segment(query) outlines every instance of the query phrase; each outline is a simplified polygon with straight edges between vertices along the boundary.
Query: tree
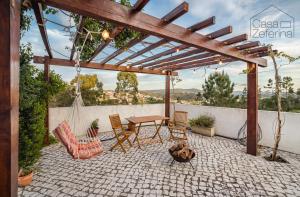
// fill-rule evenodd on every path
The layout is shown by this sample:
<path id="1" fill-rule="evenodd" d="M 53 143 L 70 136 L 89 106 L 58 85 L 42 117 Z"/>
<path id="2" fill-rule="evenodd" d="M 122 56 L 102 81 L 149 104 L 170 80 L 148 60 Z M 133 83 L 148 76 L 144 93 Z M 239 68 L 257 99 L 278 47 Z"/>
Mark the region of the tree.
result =
<path id="1" fill-rule="evenodd" d="M 282 88 L 285 89 L 286 98 L 288 95 L 288 93 L 294 93 L 294 88 L 293 90 L 294 83 L 292 83 L 292 78 L 289 76 L 285 76 L 287 77 L 283 77 L 282 84 Z"/>
<path id="2" fill-rule="evenodd" d="M 138 89 L 138 82 L 137 77 L 135 73 L 127 72 L 119 72 L 117 76 L 117 86 L 115 90 L 115 92 L 118 98 L 120 98 L 122 103 L 124 104 L 128 104 L 129 102 L 128 98 L 131 98 L 134 103 L 136 104 L 138 101 L 137 97 Z"/>
<path id="3" fill-rule="evenodd" d="M 233 93 L 234 87 L 234 83 L 232 83 L 228 75 L 224 73 L 224 70 L 222 73 L 216 72 L 213 73 L 208 76 L 208 79 L 205 80 L 205 84 L 202 85 L 203 93 L 202 95 L 204 100 L 204 104 L 208 105 L 221 106 L 233 106 L 236 102 L 238 98 L 238 96 L 234 96 Z"/>
<path id="4" fill-rule="evenodd" d="M 281 131 L 283 124 L 282 126 L 281 113 L 282 109 L 281 102 L 281 93 L 280 89 L 281 79 L 279 74 L 278 65 L 276 59 L 276 57 L 282 58 L 286 58 L 288 60 L 288 64 L 289 63 L 293 62 L 300 58 L 300 56 L 296 58 L 288 55 L 283 52 L 276 53 L 273 51 L 271 46 L 269 46 L 269 55 L 271 58 L 274 66 L 275 72 L 275 93 L 277 104 L 277 122 L 275 134 L 275 142 L 273 148 L 273 152 L 271 156 L 271 160 L 274 161 L 277 159 L 277 153 L 281 137 Z"/>
<path id="5" fill-rule="evenodd" d="M 300 88 L 298 88 L 296 93 L 299 97 L 300 95 Z"/>
<path id="6" fill-rule="evenodd" d="M 50 72 L 50 82 L 46 83 L 44 79 L 44 75 L 43 71 L 39 70 L 33 65 L 30 63 L 33 56 L 30 43 L 26 45 L 21 45 L 20 50 L 21 55 L 20 56 L 20 101 L 19 115 L 20 113 L 19 126 L 19 166 L 25 175 L 26 174 L 31 171 L 34 164 L 38 159 L 40 155 L 40 151 L 43 145 L 45 130 L 45 126 L 44 122 L 46 114 L 46 102 L 63 89 L 65 88 L 65 84 L 62 80 L 61 77 L 53 72 Z"/>
<path id="7" fill-rule="evenodd" d="M 80 75 L 79 79 L 80 85 L 81 94 L 85 105 L 87 106 L 96 105 L 100 104 L 100 99 L 103 95 L 103 83 L 100 81 L 98 79 L 96 74 L 91 75 L 87 74 L 85 75 Z M 71 91 L 75 91 L 75 86 L 76 86 L 78 81 L 78 77 L 76 76 L 75 78 L 71 80 L 70 84 L 74 87 L 71 88 Z"/>

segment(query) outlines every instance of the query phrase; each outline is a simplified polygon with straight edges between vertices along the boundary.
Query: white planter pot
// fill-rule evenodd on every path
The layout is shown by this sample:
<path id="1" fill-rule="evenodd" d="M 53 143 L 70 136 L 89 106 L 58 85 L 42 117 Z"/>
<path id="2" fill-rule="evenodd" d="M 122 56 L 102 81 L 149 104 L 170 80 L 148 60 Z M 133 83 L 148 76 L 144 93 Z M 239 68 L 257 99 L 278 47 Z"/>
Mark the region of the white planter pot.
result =
<path id="1" fill-rule="evenodd" d="M 212 128 L 200 127 L 192 126 L 191 128 L 193 133 L 195 133 L 211 137 L 215 135 L 215 130 L 213 126 Z"/>

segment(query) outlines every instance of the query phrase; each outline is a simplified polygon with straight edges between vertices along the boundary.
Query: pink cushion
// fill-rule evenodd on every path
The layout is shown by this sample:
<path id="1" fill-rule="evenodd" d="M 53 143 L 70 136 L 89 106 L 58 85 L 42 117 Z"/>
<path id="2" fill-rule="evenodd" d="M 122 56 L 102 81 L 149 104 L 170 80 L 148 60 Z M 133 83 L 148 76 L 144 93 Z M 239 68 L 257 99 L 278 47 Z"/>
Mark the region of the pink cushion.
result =
<path id="1" fill-rule="evenodd" d="M 66 121 L 61 122 L 58 126 L 53 132 L 56 137 L 67 149 L 68 153 L 75 159 L 79 158 L 80 159 L 87 159 L 99 154 L 104 151 L 103 150 L 100 141 L 96 140 L 88 143 L 79 143 L 76 138 L 69 125 Z"/>

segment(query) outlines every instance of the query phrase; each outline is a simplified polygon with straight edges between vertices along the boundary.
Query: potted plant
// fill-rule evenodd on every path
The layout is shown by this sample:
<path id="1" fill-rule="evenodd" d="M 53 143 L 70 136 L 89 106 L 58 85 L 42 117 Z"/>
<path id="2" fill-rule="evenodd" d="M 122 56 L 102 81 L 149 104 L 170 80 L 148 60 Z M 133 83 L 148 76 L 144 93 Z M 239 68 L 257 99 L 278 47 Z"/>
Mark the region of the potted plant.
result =
<path id="1" fill-rule="evenodd" d="M 192 131 L 192 132 L 201 134 L 206 136 L 210 136 L 211 137 L 215 135 L 214 122 L 215 124 L 215 118 L 207 115 L 202 115 L 198 117 L 189 121 Z"/>
<path id="2" fill-rule="evenodd" d="M 95 119 L 91 124 L 89 131 L 89 136 L 92 137 L 96 137 L 98 135 L 99 127 L 98 123 L 99 119 Z"/>
<path id="3" fill-rule="evenodd" d="M 30 185 L 32 181 L 33 177 L 33 167 L 31 166 L 27 166 L 29 167 L 24 167 L 19 170 L 18 177 L 18 184 L 20 187 L 24 187 Z"/>

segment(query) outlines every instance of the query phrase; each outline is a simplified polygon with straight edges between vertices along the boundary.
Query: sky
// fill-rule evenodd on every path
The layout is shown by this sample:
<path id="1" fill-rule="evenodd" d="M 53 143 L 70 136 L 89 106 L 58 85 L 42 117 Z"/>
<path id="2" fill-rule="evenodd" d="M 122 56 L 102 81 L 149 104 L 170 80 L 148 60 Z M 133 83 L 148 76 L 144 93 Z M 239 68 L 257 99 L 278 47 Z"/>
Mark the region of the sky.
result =
<path id="1" fill-rule="evenodd" d="M 212 16 L 216 16 L 216 24 L 198 32 L 204 35 L 232 24 L 233 29 L 233 33 L 217 39 L 222 40 L 244 33 L 249 34 L 249 40 L 257 40 L 264 44 L 272 44 L 273 48 L 295 57 L 300 56 L 300 14 L 299 10 L 300 4 L 300 0 L 269 0 L 267 1 L 259 0 L 186 0 L 189 4 L 189 12 L 178 19 L 174 23 L 184 27 L 188 27 Z M 242 62 L 234 62 L 232 63 L 194 69 L 179 71 L 179 77 L 183 80 L 175 86 L 178 88 L 192 88 L 201 89 L 203 83 L 210 73 L 223 71 L 227 73 L 235 84 L 235 90 L 239 91 L 243 90 L 247 83 L 247 76 L 241 72 L 246 68 L 246 63 Z M 50 44 L 54 57 L 61 58 L 69 57 L 72 44 L 69 33 L 63 30 L 63 28 L 48 21 L 46 24 L 47 32 Z M 148 14 L 160 18 L 184 1 L 182 0 L 151 0 L 142 11 Z M 47 55 L 34 16 L 33 21 L 29 32 L 24 35 L 21 41 L 23 43 L 31 42 L 34 54 L 43 56 Z M 286 60 L 279 60 L 280 66 L 279 72 L 282 77 L 290 75 L 293 79 L 295 89 L 300 88 L 300 60 L 289 64 Z M 160 89 L 164 89 L 165 76 L 141 74 L 137 74 L 139 82 L 139 90 Z M 292 37 L 287 37 L 283 34 L 274 38 L 263 36 L 256 38 L 252 38 L 258 36 L 253 32 L 266 30 L 264 22 L 272 22 L 270 30 L 276 33 L 275 22 L 289 22 L 288 29 L 281 29 L 281 30 L 294 32 Z M 82 69 L 82 74 L 97 74 L 98 78 L 103 82 L 105 90 L 111 90 L 115 89 L 117 72 L 113 71 L 109 71 L 86 69 Z M 258 78 L 259 82 L 259 86 L 263 91 L 269 77 L 274 79 L 274 69 L 273 64 L 268 57 L 268 67 L 264 68 L 259 68 Z M 76 73 L 74 68 L 58 66 L 51 66 L 51 69 L 60 74 L 65 81 L 69 81 L 74 78 Z M 45 18 L 67 26 L 75 24 L 64 13 L 59 12 L 54 16 L 44 14 Z M 144 57 L 135 58 L 133 62 L 163 51 L 167 49 L 171 45 L 175 46 L 179 44 L 171 42 L 169 46 L 163 46 L 157 49 L 144 54 Z M 106 47 L 106 49 L 95 58 L 95 61 L 99 61 L 115 50 L 111 47 Z M 131 54 L 127 52 L 108 62 L 112 64 L 121 59 Z M 146 46 L 139 44 L 130 49 L 137 52 Z M 154 37 L 150 37 L 145 40 L 147 42 L 154 42 L 160 39 Z M 130 0 L 133 5 L 136 0 Z M 36 66 L 42 68 L 40 64 Z"/>

